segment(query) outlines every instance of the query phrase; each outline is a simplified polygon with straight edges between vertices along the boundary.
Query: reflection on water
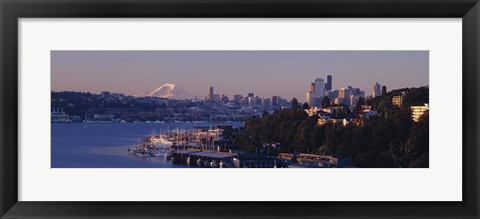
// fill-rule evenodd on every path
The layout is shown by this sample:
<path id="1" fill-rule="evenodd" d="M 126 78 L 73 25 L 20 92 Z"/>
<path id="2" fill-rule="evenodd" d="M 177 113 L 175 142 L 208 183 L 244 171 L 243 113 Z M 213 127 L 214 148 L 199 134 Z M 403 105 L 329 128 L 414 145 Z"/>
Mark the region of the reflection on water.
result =
<path id="1" fill-rule="evenodd" d="M 185 166 L 172 164 L 170 161 L 166 161 L 162 158 L 144 158 L 128 155 L 127 148 L 137 143 L 139 139 L 147 136 L 155 129 L 157 134 L 161 130 L 181 128 L 187 129 L 196 126 L 216 126 L 216 123 L 198 123 L 194 124 L 184 123 L 165 124 L 145 123 L 52 123 L 51 168 L 156 168 L 180 168 Z"/>

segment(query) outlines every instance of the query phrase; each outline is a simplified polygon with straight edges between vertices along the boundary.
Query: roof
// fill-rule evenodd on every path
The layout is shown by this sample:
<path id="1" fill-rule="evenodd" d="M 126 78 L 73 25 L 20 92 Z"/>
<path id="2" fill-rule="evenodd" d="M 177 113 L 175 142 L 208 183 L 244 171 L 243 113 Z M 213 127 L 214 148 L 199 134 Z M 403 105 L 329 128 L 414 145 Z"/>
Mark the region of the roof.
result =
<path id="1" fill-rule="evenodd" d="M 202 151 L 204 152 L 197 152 L 193 153 L 193 155 L 198 156 L 208 157 L 224 159 L 223 158 L 233 157 L 238 155 L 234 153 L 228 153 L 212 152 L 208 152 Z"/>
<path id="2" fill-rule="evenodd" d="M 175 153 L 180 154 L 189 154 L 197 152 L 199 152 L 199 150 L 179 150 L 175 151 Z"/>

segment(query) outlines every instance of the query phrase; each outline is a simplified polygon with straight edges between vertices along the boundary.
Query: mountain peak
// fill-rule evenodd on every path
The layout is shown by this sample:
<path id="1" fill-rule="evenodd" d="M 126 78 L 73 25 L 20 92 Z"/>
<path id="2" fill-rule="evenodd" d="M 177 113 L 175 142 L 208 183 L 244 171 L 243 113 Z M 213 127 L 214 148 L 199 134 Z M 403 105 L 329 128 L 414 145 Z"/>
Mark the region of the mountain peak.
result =
<path id="1" fill-rule="evenodd" d="M 152 91 L 147 94 L 147 96 L 156 96 L 164 98 L 170 98 L 174 96 L 174 94 L 173 92 L 176 86 L 175 84 L 171 83 L 168 83 L 164 84 Z"/>
<path id="2" fill-rule="evenodd" d="M 195 95 L 192 94 L 184 89 L 180 88 L 176 84 L 172 83 L 166 83 L 162 85 L 153 90 L 142 95 L 143 96 L 153 96 L 162 98 L 177 99 L 194 99 Z"/>

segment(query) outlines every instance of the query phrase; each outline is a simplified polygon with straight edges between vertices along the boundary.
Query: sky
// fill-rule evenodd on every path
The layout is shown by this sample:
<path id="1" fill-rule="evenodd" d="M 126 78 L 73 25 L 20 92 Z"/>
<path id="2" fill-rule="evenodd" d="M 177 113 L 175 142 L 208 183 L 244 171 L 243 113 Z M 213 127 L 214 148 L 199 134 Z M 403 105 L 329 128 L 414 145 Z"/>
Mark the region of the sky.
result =
<path id="1" fill-rule="evenodd" d="M 295 96 L 300 101 L 305 101 L 305 94 L 309 89 L 310 84 L 317 76 L 326 79 L 328 74 L 333 76 L 333 89 L 350 86 L 364 90 L 366 95 L 371 95 L 374 82 L 387 86 L 387 90 L 402 88 L 426 86 L 429 82 L 429 51 L 263 51 L 238 51 L 51 51 L 51 91 L 73 91 L 99 93 L 103 91 L 117 92 L 129 95 L 135 95 L 151 91 L 166 83 L 173 83 L 177 86 L 201 98 L 207 95 L 209 86 L 213 86 L 216 93 L 221 93 L 231 97 L 235 94 L 247 95 L 250 91 L 261 97 L 280 96 L 289 100 Z"/>

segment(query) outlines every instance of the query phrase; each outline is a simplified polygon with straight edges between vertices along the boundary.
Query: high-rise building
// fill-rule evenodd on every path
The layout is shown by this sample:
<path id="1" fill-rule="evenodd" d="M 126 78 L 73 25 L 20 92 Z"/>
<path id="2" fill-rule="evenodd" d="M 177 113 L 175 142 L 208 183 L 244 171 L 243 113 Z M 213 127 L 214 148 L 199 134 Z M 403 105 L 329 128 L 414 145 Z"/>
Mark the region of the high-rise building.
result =
<path id="1" fill-rule="evenodd" d="M 315 93 L 315 97 L 318 98 L 323 98 L 324 94 L 324 89 L 325 87 L 323 78 L 319 78 L 317 77 L 314 82 Z"/>
<path id="2" fill-rule="evenodd" d="M 305 102 L 310 106 L 317 106 L 316 102 L 315 93 L 311 91 L 307 91 L 309 92 L 306 92 L 306 100 Z"/>
<path id="3" fill-rule="evenodd" d="M 372 97 L 378 97 L 382 95 L 381 90 L 381 85 L 377 82 L 373 85 L 372 92 Z"/>
<path id="4" fill-rule="evenodd" d="M 208 98 L 206 98 L 210 101 L 213 101 L 214 99 L 214 88 L 213 87 L 209 87 L 209 89 Z"/>
<path id="5" fill-rule="evenodd" d="M 332 76 L 330 75 L 327 76 L 327 81 L 326 86 L 325 86 L 327 91 L 330 90 L 332 90 Z"/>
<path id="6" fill-rule="evenodd" d="M 249 97 L 253 98 L 254 97 L 254 93 L 248 93 L 247 97 Z"/>

